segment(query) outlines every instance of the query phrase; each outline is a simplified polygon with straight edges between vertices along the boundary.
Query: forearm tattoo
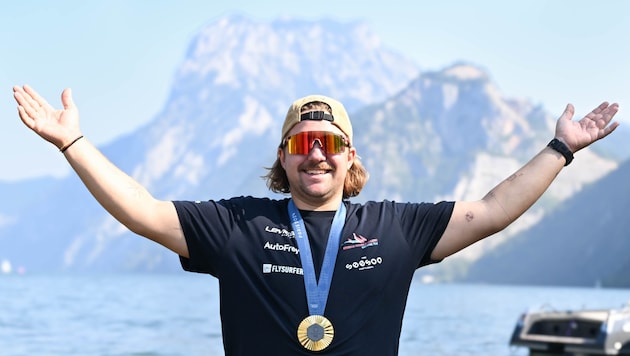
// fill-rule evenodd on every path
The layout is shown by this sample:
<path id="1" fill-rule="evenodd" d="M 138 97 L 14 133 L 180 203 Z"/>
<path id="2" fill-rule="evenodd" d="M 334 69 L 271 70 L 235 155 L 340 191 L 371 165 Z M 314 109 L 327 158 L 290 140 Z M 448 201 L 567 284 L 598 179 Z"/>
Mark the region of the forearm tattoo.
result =
<path id="1" fill-rule="evenodd" d="M 522 176 L 524 174 L 522 173 L 515 173 L 513 174 L 506 179 L 506 181 L 514 181 L 518 176 Z"/>

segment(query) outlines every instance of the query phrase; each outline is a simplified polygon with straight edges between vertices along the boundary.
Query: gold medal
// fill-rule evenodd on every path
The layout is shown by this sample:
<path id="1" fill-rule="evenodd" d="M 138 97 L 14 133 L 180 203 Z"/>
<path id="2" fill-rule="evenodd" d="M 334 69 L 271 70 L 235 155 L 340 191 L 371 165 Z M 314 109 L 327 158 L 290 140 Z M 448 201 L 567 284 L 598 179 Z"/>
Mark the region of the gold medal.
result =
<path id="1" fill-rule="evenodd" d="M 320 351 L 329 346 L 333 339 L 334 335 L 334 329 L 332 324 L 326 317 L 319 315 L 311 315 L 304 319 L 299 325 L 297 331 L 297 337 L 302 346 L 311 351 Z"/>

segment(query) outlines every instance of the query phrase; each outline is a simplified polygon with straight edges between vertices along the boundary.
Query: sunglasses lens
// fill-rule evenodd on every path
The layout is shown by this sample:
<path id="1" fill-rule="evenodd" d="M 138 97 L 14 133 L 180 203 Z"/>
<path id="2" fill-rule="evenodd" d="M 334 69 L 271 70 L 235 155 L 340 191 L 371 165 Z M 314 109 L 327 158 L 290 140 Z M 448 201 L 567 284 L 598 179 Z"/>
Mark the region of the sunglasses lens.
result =
<path id="1" fill-rule="evenodd" d="M 337 154 L 343 152 L 343 151 L 345 147 L 345 142 L 342 136 L 328 133 L 325 137 L 325 151 L 332 154 Z"/>
<path id="2" fill-rule="evenodd" d="M 342 152 L 348 145 L 343 137 L 343 136 L 324 131 L 306 131 L 308 132 L 303 132 L 287 137 L 286 144 L 289 154 L 296 154 L 307 155 L 314 146 L 317 141 L 326 154 L 337 154 Z"/>
<path id="3" fill-rule="evenodd" d="M 289 154 L 307 154 L 309 151 L 309 145 L 308 138 L 305 131 L 292 136 L 287 137 L 287 148 Z"/>

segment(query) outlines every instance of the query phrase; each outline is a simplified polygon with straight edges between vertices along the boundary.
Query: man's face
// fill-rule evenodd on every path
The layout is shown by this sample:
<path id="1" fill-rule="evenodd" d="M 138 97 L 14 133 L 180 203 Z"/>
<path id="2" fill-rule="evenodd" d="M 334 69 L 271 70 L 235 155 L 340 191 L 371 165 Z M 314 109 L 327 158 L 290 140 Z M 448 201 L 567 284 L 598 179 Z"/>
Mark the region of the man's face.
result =
<path id="1" fill-rule="evenodd" d="M 346 175 L 348 170 L 351 166 L 356 153 L 356 149 L 347 147 L 340 153 L 326 153 L 318 140 L 313 140 L 313 145 L 308 154 L 289 154 L 286 147 L 278 151 L 281 163 L 286 172 L 289 182 L 292 197 L 300 208 L 305 208 L 327 210 L 336 210 L 343 195 L 343 188 Z M 302 121 L 292 128 L 287 136 L 291 136 L 301 132 L 314 131 L 325 131 L 345 136 L 339 128 L 327 121 Z"/>

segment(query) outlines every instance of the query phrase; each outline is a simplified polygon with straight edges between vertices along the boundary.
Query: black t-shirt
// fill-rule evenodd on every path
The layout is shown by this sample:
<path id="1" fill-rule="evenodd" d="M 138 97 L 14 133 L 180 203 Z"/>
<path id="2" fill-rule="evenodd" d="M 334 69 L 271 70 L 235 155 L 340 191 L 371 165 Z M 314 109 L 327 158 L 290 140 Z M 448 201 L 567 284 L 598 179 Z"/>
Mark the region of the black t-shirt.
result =
<path id="1" fill-rule="evenodd" d="M 316 275 L 316 280 L 319 281 L 319 277 L 331 228 L 335 213 L 335 211 L 306 211 L 300 210 L 300 214 L 303 220 L 305 228 L 308 236 L 312 236 L 309 240 L 314 267 Z"/>
<path id="2" fill-rule="evenodd" d="M 385 201 L 354 204 L 345 201 L 347 212 L 327 303 L 324 314 L 333 324 L 335 335 L 331 345 L 323 351 L 313 352 L 304 349 L 297 339 L 297 326 L 308 314 L 300 256 L 288 215 L 288 199 L 274 200 L 263 198 L 241 197 L 227 200 L 202 202 L 174 202 L 187 241 L 190 259 L 180 258 L 184 270 L 211 274 L 219 279 L 222 329 L 226 355 L 396 355 L 408 291 L 415 269 L 431 262 L 430 254 L 444 232 L 453 208 L 453 202 L 411 204 Z M 313 230 L 312 224 L 321 227 L 318 220 L 333 221 L 330 213 L 302 212 L 313 253 L 316 272 L 320 270 L 330 226 Z"/>

